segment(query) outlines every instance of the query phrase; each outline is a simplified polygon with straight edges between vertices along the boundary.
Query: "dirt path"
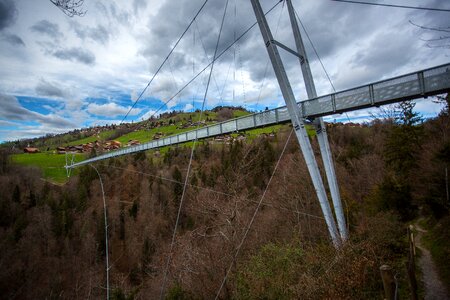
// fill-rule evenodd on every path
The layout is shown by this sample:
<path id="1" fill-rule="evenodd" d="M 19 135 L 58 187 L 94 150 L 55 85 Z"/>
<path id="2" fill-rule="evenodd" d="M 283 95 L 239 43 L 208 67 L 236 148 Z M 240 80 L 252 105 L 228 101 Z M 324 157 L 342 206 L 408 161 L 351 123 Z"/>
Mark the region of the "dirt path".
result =
<path id="1" fill-rule="evenodd" d="M 418 261 L 418 264 L 422 271 L 425 293 L 425 300 L 441 300 L 450 299 L 447 291 L 444 285 L 440 279 L 435 265 L 432 259 L 431 254 L 428 249 L 425 248 L 421 242 L 422 235 L 427 230 L 423 230 L 418 224 L 415 224 L 415 228 L 416 228 L 418 232 L 415 238 L 415 243 L 416 247 L 420 249 L 422 254 Z"/>

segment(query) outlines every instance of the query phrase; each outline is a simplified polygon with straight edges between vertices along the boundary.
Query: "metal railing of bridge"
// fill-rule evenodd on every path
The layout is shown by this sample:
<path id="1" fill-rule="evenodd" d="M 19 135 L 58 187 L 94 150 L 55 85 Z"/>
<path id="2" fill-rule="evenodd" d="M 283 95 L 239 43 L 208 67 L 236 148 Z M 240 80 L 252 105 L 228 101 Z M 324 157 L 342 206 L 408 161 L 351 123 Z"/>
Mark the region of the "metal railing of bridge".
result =
<path id="1" fill-rule="evenodd" d="M 426 97 L 450 91 L 450 63 L 407 74 L 338 92 L 299 102 L 298 106 L 304 118 L 312 118 L 341 113 L 408 100 Z M 114 157 L 162 147 L 216 136 L 259 127 L 281 123 L 289 122 L 290 118 L 287 107 L 281 107 L 233 119 L 155 140 L 139 145 L 129 147 L 110 152 L 79 162 L 66 166 L 67 169 Z"/>

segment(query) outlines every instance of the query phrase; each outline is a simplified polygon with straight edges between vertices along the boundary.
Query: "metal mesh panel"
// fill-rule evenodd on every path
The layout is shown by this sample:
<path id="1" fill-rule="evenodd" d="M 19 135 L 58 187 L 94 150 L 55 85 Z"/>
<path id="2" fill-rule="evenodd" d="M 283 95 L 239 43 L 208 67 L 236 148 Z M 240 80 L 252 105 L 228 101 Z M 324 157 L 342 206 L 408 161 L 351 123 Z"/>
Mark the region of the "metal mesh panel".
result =
<path id="1" fill-rule="evenodd" d="M 353 89 L 349 91 L 346 91 L 335 94 L 335 98 L 336 110 L 339 110 L 354 107 L 365 105 L 371 103 L 370 98 L 369 87 L 365 86 L 357 89 Z"/>
<path id="2" fill-rule="evenodd" d="M 373 85 L 374 93 L 374 101 L 377 102 L 409 96 L 420 92 L 420 86 L 417 74 L 408 75 L 377 83 Z"/>
<path id="3" fill-rule="evenodd" d="M 275 110 L 269 110 L 259 113 L 255 116 L 256 120 L 256 124 L 259 125 L 257 126 L 264 125 L 277 122 L 276 121 L 276 114 Z"/>
<path id="4" fill-rule="evenodd" d="M 237 124 L 238 130 L 241 130 L 254 127 L 254 124 L 253 117 L 251 114 L 250 116 L 238 119 L 237 120 Z"/>
<path id="5" fill-rule="evenodd" d="M 234 120 L 232 121 L 222 123 L 222 127 L 223 133 L 229 132 L 236 131 L 236 124 Z"/>
<path id="6" fill-rule="evenodd" d="M 449 87 L 448 86 L 450 81 L 450 67 L 449 65 L 441 67 L 426 71 L 423 73 L 424 75 L 425 91 L 427 92 L 435 90 L 445 89 Z"/>
<path id="7" fill-rule="evenodd" d="M 266 123 L 265 117 L 262 113 L 258 113 L 255 117 L 255 122 L 257 127 L 258 126 L 265 125 Z"/>
<path id="8" fill-rule="evenodd" d="M 290 116 L 288 111 L 287 108 L 288 107 L 277 108 L 278 118 L 278 122 L 290 120 Z"/>
<path id="9" fill-rule="evenodd" d="M 186 141 L 186 135 L 184 132 L 183 134 L 179 134 L 179 141 L 181 142 Z"/>
<path id="10" fill-rule="evenodd" d="M 200 138 L 207 137 L 208 133 L 207 134 L 207 129 L 205 128 L 200 128 L 202 129 L 198 129 L 197 132 L 197 137 Z"/>
<path id="11" fill-rule="evenodd" d="M 187 133 L 188 139 L 189 140 L 194 140 L 196 136 L 196 132 L 195 131 L 191 131 Z"/>
<path id="12" fill-rule="evenodd" d="M 331 112 L 333 111 L 333 107 L 331 98 L 330 94 L 326 96 L 320 97 L 319 98 L 305 101 L 302 102 L 304 111 L 302 112 L 304 116 L 305 116 L 327 112 Z"/>
<path id="13" fill-rule="evenodd" d="M 177 137 L 178 136 L 172 136 L 170 139 L 171 143 L 177 143 L 178 142 Z"/>
<path id="14" fill-rule="evenodd" d="M 220 134 L 220 125 L 212 125 L 214 126 L 210 126 L 209 129 L 209 134 L 212 135 L 216 135 Z"/>

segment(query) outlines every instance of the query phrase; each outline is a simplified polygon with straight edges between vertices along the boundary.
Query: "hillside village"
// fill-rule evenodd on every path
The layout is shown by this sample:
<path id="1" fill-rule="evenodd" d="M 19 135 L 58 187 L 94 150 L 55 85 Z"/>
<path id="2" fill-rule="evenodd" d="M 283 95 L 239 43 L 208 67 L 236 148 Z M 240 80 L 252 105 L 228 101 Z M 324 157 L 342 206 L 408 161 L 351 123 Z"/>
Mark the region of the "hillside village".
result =
<path id="1" fill-rule="evenodd" d="M 250 113 L 241 107 L 223 107 L 219 106 L 205 113 L 205 120 L 199 121 L 195 121 L 194 117 L 198 116 L 199 111 L 192 113 L 187 113 L 174 111 L 161 114 L 158 118 L 154 118 L 134 124 L 129 123 L 114 125 L 96 126 L 72 131 L 64 134 L 34 139 L 18 141 L 12 144 L 22 145 L 27 144 L 23 148 L 23 152 L 31 154 L 45 151 L 59 154 L 72 153 L 84 153 L 88 154 L 93 152 L 98 153 L 106 152 L 116 150 L 120 148 L 134 146 L 150 140 L 157 140 L 162 138 L 168 136 L 167 132 L 157 131 L 158 128 L 164 128 L 170 126 L 175 127 L 173 132 L 191 130 L 218 122 L 227 120 L 233 117 L 236 111 L 238 116 L 244 115 Z M 88 138 L 90 137 L 92 141 L 77 144 L 76 141 L 69 140 L 69 142 L 56 144 L 46 148 L 39 147 L 42 139 L 47 139 L 52 138 L 58 140 L 59 137 L 65 137 L 67 136 Z M 124 136 L 134 132 L 148 133 L 144 140 L 132 139 L 123 142 L 113 139 L 119 137 Z M 234 140 L 242 140 L 246 137 L 241 134 L 236 137 L 230 135 L 218 136 L 214 138 L 214 142 L 224 142 L 228 143 Z M 102 137 L 102 133 L 112 132 L 106 139 Z"/>

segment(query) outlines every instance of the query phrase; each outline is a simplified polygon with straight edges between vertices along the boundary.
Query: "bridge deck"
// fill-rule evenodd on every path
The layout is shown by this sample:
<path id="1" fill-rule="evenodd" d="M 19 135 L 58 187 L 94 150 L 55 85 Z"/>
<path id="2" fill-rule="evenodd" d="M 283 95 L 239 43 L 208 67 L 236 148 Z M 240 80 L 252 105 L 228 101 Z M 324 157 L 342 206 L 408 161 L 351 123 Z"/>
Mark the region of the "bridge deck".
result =
<path id="1" fill-rule="evenodd" d="M 299 108 L 305 118 L 312 118 L 357 110 L 370 107 L 430 96 L 450 91 L 450 64 L 443 65 L 396 77 L 361 86 L 343 91 L 299 102 Z M 198 139 L 213 137 L 219 135 L 280 123 L 291 122 L 287 109 L 284 105 L 282 107 L 246 116 L 207 126 L 194 130 L 151 141 L 144 144 L 129 147 L 100 155 L 65 167 L 71 168 L 110 158 L 175 144 L 182 143 Z"/>

